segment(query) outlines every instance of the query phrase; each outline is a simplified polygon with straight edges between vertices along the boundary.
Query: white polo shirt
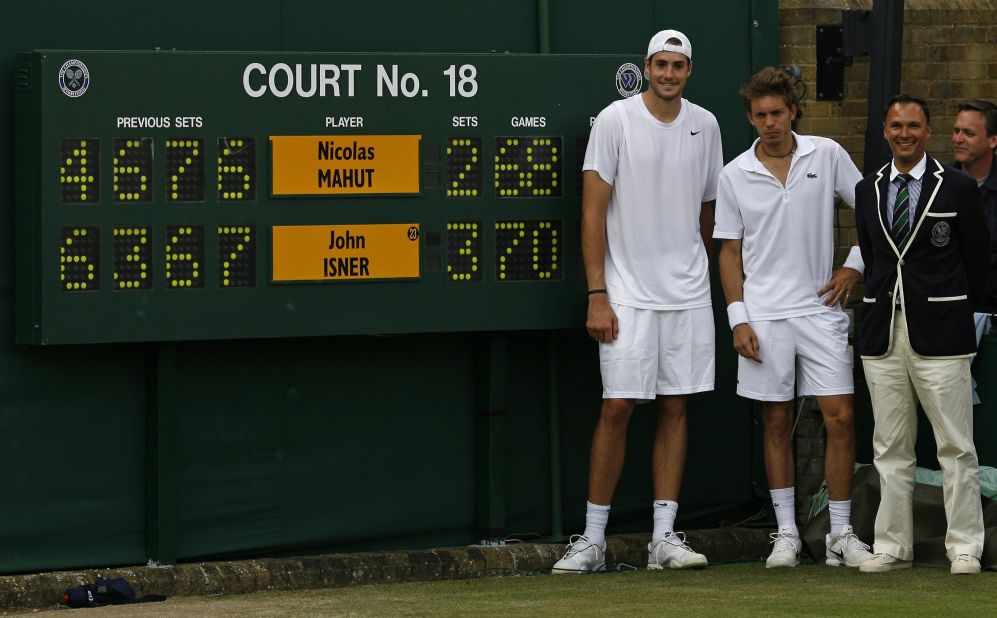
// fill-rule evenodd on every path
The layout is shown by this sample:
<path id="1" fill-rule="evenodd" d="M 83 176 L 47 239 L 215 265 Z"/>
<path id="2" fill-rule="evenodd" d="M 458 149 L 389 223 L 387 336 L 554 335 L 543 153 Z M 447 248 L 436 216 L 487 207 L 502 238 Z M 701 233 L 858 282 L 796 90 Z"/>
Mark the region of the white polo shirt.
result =
<path id="1" fill-rule="evenodd" d="M 714 239 L 742 239 L 742 258 L 744 274 L 744 300 L 751 321 L 774 320 L 813 314 L 828 310 L 816 293 L 831 279 L 834 255 L 834 217 L 835 195 L 854 208 L 856 184 L 863 178 L 846 151 L 834 141 L 823 137 L 794 135 L 796 146 L 785 188 L 758 159 L 754 151 L 759 140 L 725 167 L 719 178 Z"/>
<path id="2" fill-rule="evenodd" d="M 713 113 L 682 98 L 680 112 L 672 123 L 662 123 L 648 111 L 640 94 L 610 105 L 599 114 L 592 128 L 582 169 L 595 171 L 613 187 L 606 219 L 607 245 L 605 263 L 605 281 L 611 302 L 638 308 L 661 310 L 688 309 L 711 306 L 707 257 L 700 233 L 699 219 L 702 203 L 716 198 L 718 176 L 722 167 L 722 152 L 719 126 Z"/>

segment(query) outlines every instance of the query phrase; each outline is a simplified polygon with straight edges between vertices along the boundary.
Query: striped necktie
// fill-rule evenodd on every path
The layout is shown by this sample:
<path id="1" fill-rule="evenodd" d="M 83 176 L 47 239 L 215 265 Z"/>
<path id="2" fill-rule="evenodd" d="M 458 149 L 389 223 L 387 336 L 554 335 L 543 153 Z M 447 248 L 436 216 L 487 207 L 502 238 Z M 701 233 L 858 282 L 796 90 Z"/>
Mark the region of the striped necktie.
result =
<path id="1" fill-rule="evenodd" d="M 896 177 L 899 184 L 893 210 L 893 222 L 891 230 L 891 234 L 898 251 L 903 251 L 906 244 L 909 239 L 910 231 L 910 221 L 909 194 L 908 183 L 914 178 L 908 174 L 901 174 Z"/>

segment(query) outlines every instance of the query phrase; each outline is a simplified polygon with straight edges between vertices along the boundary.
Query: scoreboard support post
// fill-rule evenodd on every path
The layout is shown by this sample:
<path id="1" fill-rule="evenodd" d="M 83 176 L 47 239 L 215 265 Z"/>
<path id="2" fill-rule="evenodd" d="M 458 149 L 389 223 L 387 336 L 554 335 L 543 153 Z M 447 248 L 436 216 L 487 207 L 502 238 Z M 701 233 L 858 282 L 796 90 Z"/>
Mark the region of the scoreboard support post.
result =
<path id="1" fill-rule="evenodd" d="M 507 350 L 507 340 L 503 335 L 491 334 L 482 336 L 476 380 L 478 385 L 477 417 L 475 426 L 476 440 L 476 510 L 477 530 L 482 539 L 503 539 L 506 534 L 505 524 L 506 506 L 506 475 L 505 464 L 507 445 Z"/>
<path id="2" fill-rule="evenodd" d="M 550 536 L 554 540 L 559 541 L 564 538 L 563 525 L 563 500 L 561 467 L 560 376 L 560 366 L 559 359 L 562 354 L 561 343 L 557 331 L 548 331 L 547 336 L 548 397 L 549 445 L 551 528 Z"/>
<path id="3" fill-rule="evenodd" d="M 177 563 L 176 483 L 177 473 L 176 452 L 177 448 L 176 371 L 176 349 L 172 341 L 156 344 L 153 358 L 150 363 L 148 382 L 151 386 L 148 399 L 146 418 L 146 551 L 149 559 L 161 565 Z"/>

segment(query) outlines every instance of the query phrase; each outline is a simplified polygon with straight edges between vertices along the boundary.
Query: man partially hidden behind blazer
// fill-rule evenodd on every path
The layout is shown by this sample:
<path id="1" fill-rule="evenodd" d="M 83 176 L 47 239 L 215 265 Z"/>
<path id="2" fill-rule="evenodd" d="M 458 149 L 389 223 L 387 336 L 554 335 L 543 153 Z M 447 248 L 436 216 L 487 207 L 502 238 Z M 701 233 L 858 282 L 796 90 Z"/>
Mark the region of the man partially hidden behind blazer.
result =
<path id="1" fill-rule="evenodd" d="M 881 500 L 875 524 L 874 556 L 860 565 L 862 572 L 883 572 L 911 567 L 913 556 L 913 523 L 912 500 L 915 473 L 916 403 L 919 399 L 933 428 L 944 479 L 943 488 L 948 527 L 945 542 L 952 574 L 979 573 L 984 537 L 977 456 L 973 440 L 970 363 L 976 350 L 973 314 L 974 303 L 983 290 L 990 257 L 990 242 L 979 191 L 974 180 L 926 155 L 925 146 L 930 134 L 930 111 L 924 99 L 899 94 L 891 99 L 884 114 L 884 135 L 893 153 L 892 161 L 859 182 L 856 188 L 856 216 L 860 247 L 865 265 L 866 292 L 858 343 L 872 400 L 875 425 L 873 441 L 874 461 L 881 480 Z"/>

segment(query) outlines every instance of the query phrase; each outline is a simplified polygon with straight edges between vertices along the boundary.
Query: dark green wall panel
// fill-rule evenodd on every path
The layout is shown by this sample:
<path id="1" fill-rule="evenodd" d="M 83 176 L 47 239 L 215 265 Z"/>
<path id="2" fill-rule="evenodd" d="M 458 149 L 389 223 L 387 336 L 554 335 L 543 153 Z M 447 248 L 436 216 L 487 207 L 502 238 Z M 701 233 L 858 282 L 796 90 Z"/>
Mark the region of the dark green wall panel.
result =
<path id="1" fill-rule="evenodd" d="M 0 357 L 0 434 L 3 443 L 2 468 L 8 471 L 0 515 L 0 571 L 25 571 L 93 565 L 96 556 L 102 564 L 132 564 L 144 562 L 144 414 L 145 357 L 119 345 L 87 348 L 20 350 L 15 356 L 9 348 Z"/>
<path id="2" fill-rule="evenodd" d="M 178 382 L 196 405 L 179 404 L 178 557 L 190 559 L 256 548 L 331 548 L 408 545 L 419 546 L 470 534 L 473 517 L 473 483 L 472 378 L 466 360 L 470 354 L 469 336 L 330 338 L 181 345 L 178 349 Z"/>
<path id="3" fill-rule="evenodd" d="M 420 52 L 463 53 L 518 52 L 530 53 L 537 52 L 537 9 L 534 0 L 517 0 L 491 3 L 460 0 L 442 0 L 420 3 L 407 0 L 380 0 L 376 2 L 316 2 L 312 0 L 284 0 L 281 13 L 281 49 L 308 51 Z"/>

